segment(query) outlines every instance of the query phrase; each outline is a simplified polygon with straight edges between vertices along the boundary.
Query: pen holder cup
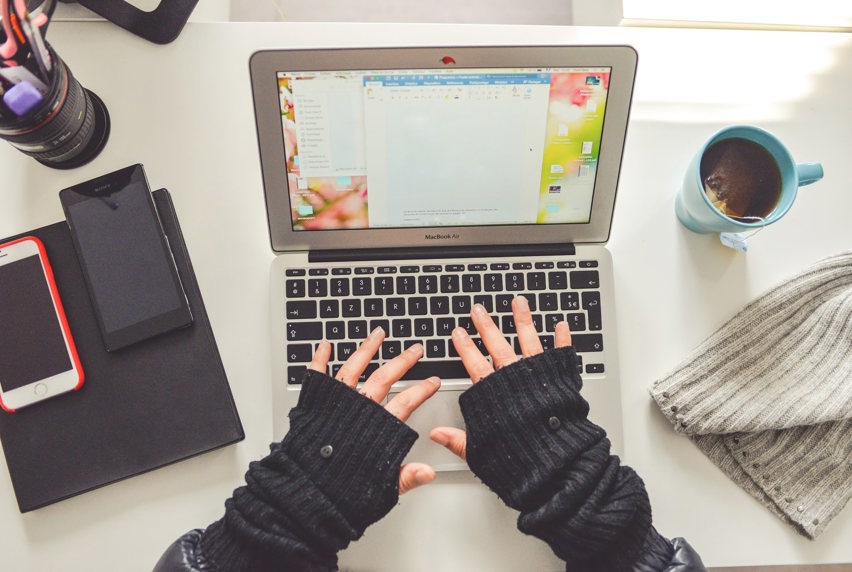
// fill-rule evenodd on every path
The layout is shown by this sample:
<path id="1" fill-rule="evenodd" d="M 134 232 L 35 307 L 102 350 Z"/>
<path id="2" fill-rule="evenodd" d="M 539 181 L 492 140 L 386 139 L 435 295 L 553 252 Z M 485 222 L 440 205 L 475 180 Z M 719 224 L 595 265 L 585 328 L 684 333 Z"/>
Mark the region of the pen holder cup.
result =
<path id="1" fill-rule="evenodd" d="M 24 116 L 0 120 L 0 137 L 21 151 L 46 166 L 58 169 L 72 169 L 86 164 L 99 154 L 108 140 L 110 129 L 110 118 L 104 103 L 97 95 L 81 86 L 65 63 L 48 44 L 48 49 L 53 64 L 46 92 L 41 102 Z"/>

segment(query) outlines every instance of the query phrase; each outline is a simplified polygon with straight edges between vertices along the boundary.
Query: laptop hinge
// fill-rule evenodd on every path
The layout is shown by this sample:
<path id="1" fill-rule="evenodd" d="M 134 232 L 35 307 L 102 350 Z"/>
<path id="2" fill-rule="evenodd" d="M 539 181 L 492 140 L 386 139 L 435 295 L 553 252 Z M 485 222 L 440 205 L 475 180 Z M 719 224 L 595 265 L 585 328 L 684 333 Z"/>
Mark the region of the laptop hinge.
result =
<path id="1" fill-rule="evenodd" d="M 554 256 L 575 255 L 575 246 L 571 243 L 563 244 L 491 245 L 420 247 L 381 248 L 367 249 L 343 249 L 311 251 L 309 255 L 309 262 L 338 262 L 388 260 L 417 259 L 475 258 L 532 256 Z"/>

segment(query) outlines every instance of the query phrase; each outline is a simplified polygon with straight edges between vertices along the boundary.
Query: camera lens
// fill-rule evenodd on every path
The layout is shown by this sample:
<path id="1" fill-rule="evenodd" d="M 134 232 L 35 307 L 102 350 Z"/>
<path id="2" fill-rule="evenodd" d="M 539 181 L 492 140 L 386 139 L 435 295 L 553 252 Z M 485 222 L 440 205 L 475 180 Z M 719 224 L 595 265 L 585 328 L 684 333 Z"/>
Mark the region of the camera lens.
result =
<path id="1" fill-rule="evenodd" d="M 0 122 L 0 136 L 17 148 L 46 166 L 59 169 L 69 169 L 78 167 L 90 161 L 100 153 L 107 141 L 110 129 L 109 115 L 101 99 L 92 92 L 83 88 L 73 75 L 68 67 L 48 45 L 54 65 L 50 84 L 41 104 L 25 116 L 11 121 Z"/>

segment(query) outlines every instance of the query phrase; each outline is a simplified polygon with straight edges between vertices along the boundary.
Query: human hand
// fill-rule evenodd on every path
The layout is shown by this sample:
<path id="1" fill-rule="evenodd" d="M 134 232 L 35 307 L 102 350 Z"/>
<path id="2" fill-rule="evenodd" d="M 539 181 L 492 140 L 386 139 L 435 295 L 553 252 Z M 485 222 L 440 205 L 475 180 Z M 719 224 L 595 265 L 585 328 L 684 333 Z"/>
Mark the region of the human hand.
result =
<path id="1" fill-rule="evenodd" d="M 391 386 L 423 356 L 423 347 L 420 343 L 411 346 L 390 361 L 384 364 L 369 376 L 359 392 L 367 398 L 379 403 L 387 396 Z M 385 332 L 379 327 L 372 331 L 359 347 L 347 360 L 336 374 L 335 379 L 354 389 L 369 363 L 380 347 L 385 337 Z M 384 406 L 387 411 L 404 423 L 411 413 L 437 391 L 440 386 L 440 380 L 436 377 L 430 377 L 397 394 Z M 434 469 L 424 463 L 407 463 L 400 468 L 399 485 L 399 493 L 402 494 L 414 488 L 431 482 L 436 476 Z M 322 341 L 319 345 L 309 366 L 312 370 L 322 373 L 326 373 L 332 346 L 326 341 Z"/>
<path id="2" fill-rule="evenodd" d="M 456 349 L 474 385 L 493 372 L 519 360 L 512 346 L 495 324 L 485 308 L 478 303 L 472 308 L 471 317 L 474 325 L 491 358 L 484 356 L 463 327 L 456 328 L 452 333 L 452 339 Z M 516 296 L 511 303 L 517 335 L 523 358 L 543 353 L 543 347 L 535 327 L 527 300 L 522 296 Z M 462 459 L 466 458 L 467 435 L 463 430 L 452 427 L 437 427 L 430 432 L 430 439 L 446 447 Z M 571 346 L 571 334 L 567 322 L 561 321 L 555 325 L 555 348 Z"/>

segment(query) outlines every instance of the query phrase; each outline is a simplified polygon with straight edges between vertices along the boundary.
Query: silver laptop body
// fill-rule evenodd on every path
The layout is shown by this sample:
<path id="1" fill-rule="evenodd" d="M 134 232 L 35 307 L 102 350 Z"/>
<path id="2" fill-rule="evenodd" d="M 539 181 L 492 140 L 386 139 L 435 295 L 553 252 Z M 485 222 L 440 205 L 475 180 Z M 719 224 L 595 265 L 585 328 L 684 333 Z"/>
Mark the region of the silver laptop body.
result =
<path id="1" fill-rule="evenodd" d="M 555 320 L 568 319 L 582 361 L 583 395 L 591 404 L 591 419 L 606 429 L 615 453 L 624 453 L 611 258 L 607 249 L 636 68 L 636 52 L 628 46 L 470 47 L 273 50 L 256 52 L 249 61 L 271 245 L 276 257 L 270 271 L 274 430 L 276 440 L 287 431 L 287 413 L 298 400 L 299 380 L 318 341 L 328 339 L 334 347 L 331 369 L 339 366 L 376 324 L 386 327 L 387 339 L 372 369 L 414 342 L 425 343 L 426 356 L 408 378 L 394 385 L 395 392 L 432 373 L 442 377 L 442 390 L 410 417 L 409 424 L 422 435 L 408 457 L 442 470 L 466 469 L 466 465 L 427 438 L 431 428 L 441 425 L 463 426 L 457 396 L 470 385 L 447 337 L 453 326 L 469 327 L 469 305 L 483 302 L 512 341 L 513 324 L 506 304 L 518 293 L 530 299 L 546 347 L 551 344 Z"/>

